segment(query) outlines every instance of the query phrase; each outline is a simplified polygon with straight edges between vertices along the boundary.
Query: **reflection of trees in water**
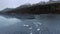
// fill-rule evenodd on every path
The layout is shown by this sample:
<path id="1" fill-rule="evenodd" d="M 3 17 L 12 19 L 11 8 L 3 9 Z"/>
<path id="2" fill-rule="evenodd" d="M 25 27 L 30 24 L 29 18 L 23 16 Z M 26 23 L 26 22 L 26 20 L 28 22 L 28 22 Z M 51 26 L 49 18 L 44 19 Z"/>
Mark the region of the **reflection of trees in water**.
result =
<path id="1" fill-rule="evenodd" d="M 49 19 L 55 19 L 56 18 L 55 15 L 49 14 L 47 15 L 47 19 L 51 20 Z"/>
<path id="2" fill-rule="evenodd" d="M 57 14 L 41 14 L 40 17 L 42 19 L 44 19 L 47 20 L 45 19 L 50 20 L 58 19 L 56 18 L 60 16 Z"/>

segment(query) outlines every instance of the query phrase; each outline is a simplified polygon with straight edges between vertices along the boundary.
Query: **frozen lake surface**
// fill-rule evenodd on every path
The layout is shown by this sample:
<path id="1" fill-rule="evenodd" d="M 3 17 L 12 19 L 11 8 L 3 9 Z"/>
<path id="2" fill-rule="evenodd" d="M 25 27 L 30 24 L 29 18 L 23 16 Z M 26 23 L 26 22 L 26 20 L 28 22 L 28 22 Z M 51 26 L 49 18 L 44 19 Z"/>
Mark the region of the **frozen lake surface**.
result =
<path id="1" fill-rule="evenodd" d="M 60 15 L 58 14 L 43 14 L 34 16 L 36 18 L 34 19 L 23 19 L 23 20 L 15 18 L 16 17 L 12 18 L 7 18 L 1 15 L 0 18 L 0 34 L 60 34 Z"/>

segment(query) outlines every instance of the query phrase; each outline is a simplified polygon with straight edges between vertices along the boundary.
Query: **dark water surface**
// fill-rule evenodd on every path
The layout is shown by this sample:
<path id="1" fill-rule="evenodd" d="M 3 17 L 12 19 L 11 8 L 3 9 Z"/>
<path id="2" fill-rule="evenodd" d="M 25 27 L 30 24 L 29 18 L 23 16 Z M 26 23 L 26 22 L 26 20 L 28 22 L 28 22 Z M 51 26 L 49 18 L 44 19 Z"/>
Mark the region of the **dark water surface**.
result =
<path id="1" fill-rule="evenodd" d="M 16 18 L 17 17 L 11 18 L 13 17 L 9 18 L 11 17 L 7 18 L 5 16 L 1 15 L 0 18 L 0 34 L 60 34 L 60 15 L 58 14 L 42 14 L 40 15 L 34 15 L 35 19 L 22 19 L 24 20 L 20 19 Z M 23 16 L 23 18 L 24 18 L 24 17 Z M 28 18 L 28 17 L 27 16 L 27 18 Z"/>

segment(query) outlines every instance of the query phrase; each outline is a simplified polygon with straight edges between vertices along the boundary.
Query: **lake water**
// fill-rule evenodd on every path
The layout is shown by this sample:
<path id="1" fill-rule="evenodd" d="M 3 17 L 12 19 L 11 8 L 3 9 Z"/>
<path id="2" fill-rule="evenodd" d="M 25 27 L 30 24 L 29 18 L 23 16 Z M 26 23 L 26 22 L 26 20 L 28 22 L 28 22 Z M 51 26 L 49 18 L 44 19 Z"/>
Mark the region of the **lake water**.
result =
<path id="1" fill-rule="evenodd" d="M 5 16 L 1 15 L 0 16 L 0 34 L 60 34 L 60 15 L 58 14 L 42 14 L 40 15 L 34 15 L 35 19 L 22 19 L 24 20 L 20 19 L 14 17 L 13 19 L 12 17 L 10 18 L 11 17 L 7 18 Z"/>

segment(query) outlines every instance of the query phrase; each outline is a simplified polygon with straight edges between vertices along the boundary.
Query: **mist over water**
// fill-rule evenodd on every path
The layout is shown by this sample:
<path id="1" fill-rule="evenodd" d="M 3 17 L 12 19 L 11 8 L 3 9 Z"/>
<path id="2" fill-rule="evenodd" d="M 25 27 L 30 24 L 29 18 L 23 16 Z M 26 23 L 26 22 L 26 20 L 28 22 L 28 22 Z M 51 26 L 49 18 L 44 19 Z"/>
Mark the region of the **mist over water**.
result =
<path id="1" fill-rule="evenodd" d="M 7 18 L 1 15 L 0 18 L 0 34 L 60 34 L 59 31 L 60 33 L 60 15 L 58 14 L 42 14 L 38 15 L 32 15 L 36 18 L 34 19 L 23 19 L 25 20 L 18 19 L 14 17 L 15 18 L 10 17 L 12 18 Z M 24 17 L 23 16 L 23 18 L 24 18 Z M 27 18 L 28 18 L 28 17 L 27 16 Z"/>

